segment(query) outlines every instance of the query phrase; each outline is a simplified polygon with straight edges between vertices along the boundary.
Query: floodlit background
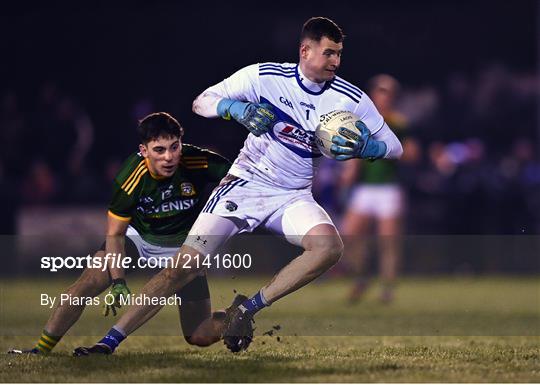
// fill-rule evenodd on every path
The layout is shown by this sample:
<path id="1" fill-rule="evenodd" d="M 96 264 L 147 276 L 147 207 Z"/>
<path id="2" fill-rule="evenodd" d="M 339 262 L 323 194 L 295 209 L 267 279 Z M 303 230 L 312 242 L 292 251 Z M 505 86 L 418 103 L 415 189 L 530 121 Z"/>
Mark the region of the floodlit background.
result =
<path id="1" fill-rule="evenodd" d="M 225 2 L 218 3 L 170 1 L 12 2 L 0 10 L 0 200 L 3 209 L 0 218 L 0 350 L 33 347 L 51 309 L 39 305 L 40 293 L 59 295 L 81 270 L 52 272 L 39 268 L 41 256 L 86 256 L 102 244 L 111 183 L 122 161 L 137 148 L 136 121 L 154 111 L 170 111 L 185 128 L 185 142 L 212 149 L 234 160 L 248 132 L 236 123 L 201 118 L 191 112 L 191 102 L 201 91 L 246 65 L 258 62 L 297 62 L 300 27 L 309 16 L 330 16 L 347 34 L 339 75 L 370 93 L 369 80 L 379 74 L 390 74 L 401 86 L 394 107 L 407 129 L 400 132 L 406 153 L 397 166 L 395 182 L 405 198 L 401 227 L 391 236 L 378 237 L 372 227 L 365 232 L 343 230 L 354 187 L 343 185 L 344 164 L 326 160 L 313 187 L 314 193 L 342 231 L 346 247 L 343 261 L 315 282 L 257 314 L 256 337 L 246 355 L 229 355 L 220 343 L 204 351 L 187 345 L 180 338 L 177 309 L 169 306 L 127 340 L 110 360 L 77 361 L 68 356 L 75 346 L 93 344 L 114 322 L 101 316 L 101 309 L 91 305 L 51 356 L 18 359 L 0 354 L 0 381 L 198 382 L 202 381 L 407 382 L 538 382 L 540 306 L 540 155 L 539 1 L 329 1 L 322 5 L 307 1 Z M 229 306 L 234 291 L 252 294 L 301 250 L 263 232 L 234 238 L 225 250 L 253 254 L 252 268 L 236 270 L 211 269 L 208 275 L 214 309 Z M 381 256 L 385 251 L 396 257 L 397 279 L 375 278 L 384 267 Z M 131 289 L 137 293 L 151 272 L 127 277 Z M 357 271 L 360 256 L 364 258 L 362 274 Z"/>
<path id="2" fill-rule="evenodd" d="M 0 17 L 0 33 L 4 53 L 1 61 L 0 118 L 0 192 L 3 205 L 0 233 L 7 235 L 42 235 L 78 238 L 71 243 L 93 245 L 103 228 L 111 181 L 124 158 L 137 148 L 136 121 L 152 111 L 169 111 L 186 127 L 185 142 L 215 149 L 233 161 L 247 135 L 243 128 L 233 123 L 201 118 L 191 112 L 191 102 L 201 91 L 247 64 L 266 61 L 297 62 L 298 37 L 302 23 L 311 16 L 324 15 L 334 19 L 347 33 L 340 75 L 366 91 L 369 79 L 382 72 L 394 76 L 402 86 L 395 108 L 407 119 L 406 137 L 414 140 L 399 167 L 401 185 L 408 197 L 403 232 L 409 235 L 513 235 L 500 243 L 529 242 L 540 231 L 540 207 L 538 29 L 539 7 L 537 1 L 499 2 L 336 2 L 318 7 L 292 2 L 274 3 L 267 7 L 244 3 L 208 5 L 164 1 L 100 2 L 77 5 L 59 2 L 5 6 Z M 414 272 L 539 272 L 537 259 L 515 255 L 515 263 L 504 255 L 430 252 L 428 268 L 413 255 L 403 260 L 402 269 Z M 348 203 L 348 193 L 340 188 L 341 163 L 328 161 L 322 169 L 313 191 L 339 226 Z M 26 264 L 15 262 L 11 250 L 4 254 L 3 272 L 25 273 Z M 289 257 L 278 256 L 277 267 Z"/>

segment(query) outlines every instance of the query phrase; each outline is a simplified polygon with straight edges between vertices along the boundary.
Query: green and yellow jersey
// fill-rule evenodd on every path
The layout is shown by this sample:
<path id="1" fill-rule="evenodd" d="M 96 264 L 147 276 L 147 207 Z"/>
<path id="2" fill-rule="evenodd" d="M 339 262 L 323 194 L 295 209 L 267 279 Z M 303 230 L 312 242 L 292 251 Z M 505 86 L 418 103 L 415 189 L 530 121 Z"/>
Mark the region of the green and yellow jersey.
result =
<path id="1" fill-rule="evenodd" d="M 230 167 L 230 162 L 216 153 L 188 144 L 183 144 L 180 164 L 173 176 L 164 178 L 154 175 L 150 172 L 146 159 L 139 153 L 131 154 L 122 166 L 114 181 L 113 194 L 109 207 L 109 215 L 124 221 L 129 221 L 131 226 L 136 229 L 144 240 L 155 245 L 167 247 L 180 246 L 183 242 L 193 224 L 200 212 L 205 202 L 201 201 L 201 195 L 208 184 L 218 183 L 226 174 Z"/>
<path id="2" fill-rule="evenodd" d="M 373 162 L 362 162 L 357 180 L 357 181 L 363 185 L 368 184 L 390 184 L 398 182 L 398 165 L 397 160 L 391 159 L 380 159 Z M 385 120 L 388 125 L 400 140 L 404 138 L 407 125 L 405 118 L 399 114 L 395 113 L 385 117 Z"/>

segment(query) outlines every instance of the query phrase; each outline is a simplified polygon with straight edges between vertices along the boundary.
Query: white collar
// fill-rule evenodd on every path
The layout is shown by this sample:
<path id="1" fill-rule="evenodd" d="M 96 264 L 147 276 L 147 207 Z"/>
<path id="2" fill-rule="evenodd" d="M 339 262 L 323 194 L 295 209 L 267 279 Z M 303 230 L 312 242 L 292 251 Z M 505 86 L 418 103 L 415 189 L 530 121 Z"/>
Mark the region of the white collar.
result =
<path id="1" fill-rule="evenodd" d="M 311 91 L 316 92 L 320 92 L 325 86 L 326 82 L 318 83 L 314 82 L 310 80 L 305 76 L 301 70 L 300 65 L 298 65 L 298 78 L 299 80 L 302 84 L 304 86 Z"/>

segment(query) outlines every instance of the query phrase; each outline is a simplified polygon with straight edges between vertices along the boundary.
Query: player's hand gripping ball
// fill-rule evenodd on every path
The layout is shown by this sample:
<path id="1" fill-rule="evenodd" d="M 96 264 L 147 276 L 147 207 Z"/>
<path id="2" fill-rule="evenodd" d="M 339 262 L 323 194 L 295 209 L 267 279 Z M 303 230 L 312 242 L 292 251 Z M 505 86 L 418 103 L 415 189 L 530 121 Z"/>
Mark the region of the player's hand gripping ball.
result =
<path id="1" fill-rule="evenodd" d="M 357 115 L 347 111 L 333 111 L 321 116 L 320 123 L 315 132 L 317 146 L 324 156 L 341 161 L 354 158 L 369 159 L 377 159 L 383 157 L 386 152 L 386 143 L 372 139 L 370 131 Z"/>

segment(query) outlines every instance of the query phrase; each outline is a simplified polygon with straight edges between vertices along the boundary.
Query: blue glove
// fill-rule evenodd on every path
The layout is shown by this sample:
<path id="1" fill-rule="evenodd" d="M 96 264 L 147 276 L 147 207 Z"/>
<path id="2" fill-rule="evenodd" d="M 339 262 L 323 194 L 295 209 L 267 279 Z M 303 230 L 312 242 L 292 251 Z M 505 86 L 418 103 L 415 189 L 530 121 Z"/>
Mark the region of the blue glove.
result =
<path id="1" fill-rule="evenodd" d="M 234 119 L 247 128 L 252 133 L 256 136 L 259 136 L 265 133 L 271 128 L 276 119 L 275 115 L 272 111 L 272 106 L 265 103 L 257 104 L 249 102 L 245 102 L 229 99 L 222 99 L 218 104 L 217 109 L 218 115 L 227 120 Z"/>
<path id="2" fill-rule="evenodd" d="M 335 159 L 340 161 L 347 160 L 354 158 L 368 159 L 372 160 L 382 158 L 386 153 L 387 147 L 384 142 L 372 139 L 370 131 L 362 121 L 358 120 L 355 125 L 360 131 L 360 136 L 345 127 L 341 127 L 337 130 L 340 135 L 334 135 L 332 138 L 331 152 L 335 155 Z"/>

